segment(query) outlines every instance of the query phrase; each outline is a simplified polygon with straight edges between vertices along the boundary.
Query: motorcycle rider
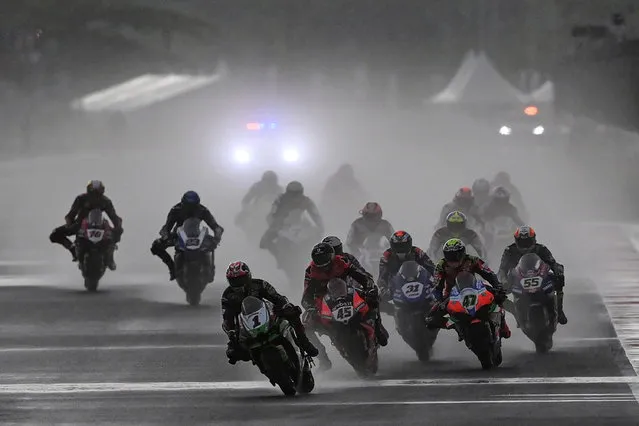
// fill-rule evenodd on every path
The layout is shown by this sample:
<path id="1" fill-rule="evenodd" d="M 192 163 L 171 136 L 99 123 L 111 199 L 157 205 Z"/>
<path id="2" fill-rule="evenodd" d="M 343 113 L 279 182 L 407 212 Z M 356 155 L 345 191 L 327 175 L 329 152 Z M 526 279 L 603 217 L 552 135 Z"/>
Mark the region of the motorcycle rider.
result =
<path id="1" fill-rule="evenodd" d="M 491 199 L 482 211 L 482 216 L 485 222 L 487 223 L 500 217 L 508 217 L 518 226 L 522 226 L 524 223 L 519 214 L 517 207 L 510 203 L 510 194 L 507 189 L 501 186 L 499 186 L 494 188 L 491 195 Z"/>
<path id="2" fill-rule="evenodd" d="M 239 223 L 243 222 L 247 217 L 251 208 L 263 201 L 271 203 L 280 195 L 283 193 L 283 188 L 278 182 L 278 175 L 273 171 L 269 170 L 264 172 L 260 181 L 254 183 L 241 201 L 242 208 L 237 217 L 236 222 Z"/>
<path id="3" fill-rule="evenodd" d="M 486 253 L 484 245 L 478 234 L 473 230 L 467 227 L 467 219 L 465 214 L 460 211 L 452 211 L 446 218 L 446 226 L 436 230 L 431 239 L 429 247 L 429 253 L 431 257 L 435 257 L 441 249 L 446 241 L 453 238 L 460 238 L 465 244 L 474 248 L 477 252 L 479 257 L 483 257 Z"/>
<path id="4" fill-rule="evenodd" d="M 504 187 L 511 195 L 512 204 L 516 206 L 519 211 L 523 214 L 526 210 L 521 193 L 517 187 L 512 183 L 510 174 L 504 171 L 501 171 L 496 174 L 491 183 L 491 187 L 495 188 L 499 186 Z"/>
<path id="5" fill-rule="evenodd" d="M 464 271 L 479 275 L 491 285 L 486 287 L 494 296 L 497 304 L 501 307 L 506 299 L 506 294 L 497 276 L 485 263 L 481 258 L 467 254 L 465 245 L 461 239 L 453 238 L 445 243 L 443 249 L 444 258 L 437 263 L 435 271 L 433 284 L 435 288 L 434 294 L 439 303 L 434 306 L 428 319 L 429 326 L 438 327 L 443 327 L 444 317 L 447 312 L 446 308 L 450 292 L 455 283 L 455 279 L 458 273 Z M 502 310 L 501 331 L 501 337 L 508 338 L 512 335 L 506 321 L 505 314 Z M 463 340 L 461 333 L 458 340 Z"/>
<path id="6" fill-rule="evenodd" d="M 352 264 L 358 271 L 367 275 L 372 279 L 372 275 L 367 271 L 365 270 L 359 261 L 355 256 L 350 253 L 343 252 L 343 246 L 342 242 L 338 237 L 334 236 L 327 236 L 321 241 L 330 245 L 333 249 L 336 255 L 342 256 L 345 260 Z"/>
<path id="7" fill-rule="evenodd" d="M 68 237 L 77 234 L 80 229 L 81 223 L 88 215 L 91 210 L 98 208 L 107 214 L 114 227 L 112 231 L 112 243 L 109 247 L 106 253 L 106 261 L 107 267 L 111 270 L 116 270 L 116 265 L 114 259 L 114 252 L 123 232 L 122 225 L 122 220 L 117 214 L 111 200 L 104 195 L 105 187 L 103 183 L 99 180 L 92 180 L 88 182 L 85 193 L 78 195 L 73 202 L 71 207 L 65 218 L 65 224 L 54 229 L 50 235 L 50 241 L 61 245 L 71 252 L 73 262 L 78 261 L 75 245 Z"/>
<path id="8" fill-rule="evenodd" d="M 238 361 L 247 361 L 251 360 L 249 351 L 240 344 L 238 337 L 239 332 L 236 322 L 236 318 L 241 312 L 243 300 L 248 296 L 252 296 L 269 301 L 274 304 L 274 310 L 275 314 L 287 320 L 295 330 L 295 341 L 299 348 L 310 356 L 314 357 L 318 355 L 318 351 L 308 338 L 300 318 L 302 311 L 300 307 L 294 305 L 284 296 L 278 293 L 272 285 L 263 279 L 254 278 L 247 264 L 241 261 L 230 263 L 227 269 L 226 276 L 229 286 L 224 290 L 221 300 L 223 321 L 222 328 L 229 338 L 226 354 L 228 358 L 229 363 L 234 364 Z"/>
<path id="9" fill-rule="evenodd" d="M 535 230 L 529 226 L 521 226 L 514 232 L 514 243 L 506 247 L 502 256 L 498 276 L 502 282 L 507 282 L 508 275 L 513 268 L 515 268 L 521 258 L 524 254 L 531 253 L 537 254 L 543 262 L 549 265 L 554 275 L 554 285 L 557 295 L 557 318 L 559 323 L 564 325 L 568 322 L 563 309 L 564 294 L 563 290 L 565 283 L 564 266 L 556 261 L 548 247 L 537 242 Z"/>
<path id="10" fill-rule="evenodd" d="M 390 239 L 390 248 L 386 250 L 380 260 L 378 282 L 378 286 L 383 299 L 387 299 L 390 295 L 389 282 L 390 278 L 398 272 L 402 264 L 407 261 L 415 261 L 433 275 L 435 266 L 427 254 L 420 248 L 413 245 L 412 236 L 405 231 L 401 230 L 395 232 Z"/>
<path id="11" fill-rule="evenodd" d="M 152 242 L 151 253 L 161 259 L 168 267 L 171 281 L 175 279 L 175 266 L 172 256 L 168 254 L 167 249 L 175 244 L 175 229 L 183 224 L 185 220 L 192 218 L 196 218 L 204 221 L 209 228 L 213 231 L 213 247 L 217 247 L 221 240 L 224 230 L 215 219 L 208 208 L 201 204 L 199 195 L 194 190 L 189 190 L 183 194 L 180 202 L 172 207 L 167 215 L 166 222 L 159 231 L 160 237 Z M 210 277 L 213 278 L 215 274 L 215 263 L 214 252 L 212 252 L 211 267 Z"/>
<path id="12" fill-rule="evenodd" d="M 321 205 L 325 208 L 335 208 L 345 203 L 355 202 L 358 204 L 368 198 L 367 192 L 355 176 L 353 166 L 347 163 L 341 165 L 335 173 L 329 177 L 322 192 L 321 199 Z"/>
<path id="13" fill-rule="evenodd" d="M 312 261 L 305 271 L 304 288 L 302 299 L 302 306 L 305 310 L 304 324 L 313 328 L 317 332 L 324 331 L 317 320 L 319 302 L 326 294 L 328 281 L 333 278 L 340 278 L 344 280 L 351 278 L 361 286 L 364 293 L 366 301 L 371 309 L 375 311 L 376 318 L 375 331 L 378 342 L 381 346 L 386 346 L 388 342 L 388 333 L 383 326 L 379 312 L 379 292 L 370 276 L 361 272 L 342 256 L 336 255 L 334 250 L 329 243 L 319 243 L 312 249 L 311 256 Z M 319 357 L 322 368 L 328 369 L 332 366 L 324 346 L 314 334 L 310 332 L 309 336 L 319 351 Z"/>
<path id="14" fill-rule="evenodd" d="M 269 250 L 274 257 L 278 260 L 275 243 L 278 233 L 282 228 L 290 214 L 295 211 L 307 212 L 317 227 L 320 233 L 324 233 L 324 223 L 315 203 L 308 196 L 304 195 L 304 187 L 299 181 L 291 181 L 286 187 L 285 192 L 278 197 L 274 202 L 268 218 L 269 228 L 263 236 L 260 242 L 260 248 Z"/>
<path id="15" fill-rule="evenodd" d="M 475 203 L 480 214 L 484 207 L 490 200 L 491 184 L 487 179 L 483 178 L 477 178 L 473 183 L 471 188 Z"/>
<path id="16" fill-rule="evenodd" d="M 437 226 L 441 227 L 445 226 L 446 218 L 451 211 L 462 211 L 466 216 L 471 218 L 476 221 L 478 225 L 483 227 L 484 222 L 479 212 L 475 202 L 471 188 L 467 187 L 461 187 L 456 193 L 452 201 L 446 204 L 442 209 L 440 215 L 440 219 Z"/>
<path id="17" fill-rule="evenodd" d="M 392 235 L 394 230 L 390 222 L 383 218 L 383 212 L 379 203 L 375 202 L 367 202 L 360 212 L 361 217 L 352 222 L 347 236 L 346 243 L 348 248 L 351 253 L 359 253 L 366 238 L 367 237 L 377 235 L 386 237 L 388 240 Z"/>

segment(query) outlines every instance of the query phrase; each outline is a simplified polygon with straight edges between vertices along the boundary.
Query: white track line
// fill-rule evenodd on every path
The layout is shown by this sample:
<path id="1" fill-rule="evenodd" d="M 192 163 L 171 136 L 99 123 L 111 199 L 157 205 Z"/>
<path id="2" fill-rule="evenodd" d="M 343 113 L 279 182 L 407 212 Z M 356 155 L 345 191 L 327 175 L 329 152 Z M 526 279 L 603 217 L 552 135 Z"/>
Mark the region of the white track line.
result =
<path id="1" fill-rule="evenodd" d="M 174 349 L 178 350 L 191 349 L 219 349 L 228 347 L 224 344 L 188 344 L 178 345 L 142 345 L 120 346 L 62 346 L 40 347 L 10 347 L 0 348 L 0 353 L 27 352 L 60 352 L 83 351 L 129 351 L 142 350 L 146 351 L 155 350 L 169 350 Z"/>
<path id="2" fill-rule="evenodd" d="M 104 383 L 66 383 L 0 384 L 0 394 L 67 394 L 92 393 L 145 392 L 212 391 L 273 389 L 269 382 L 265 381 L 206 382 L 142 382 Z M 351 381 L 343 382 L 323 383 L 318 385 L 318 389 L 336 389 L 390 387 L 470 386 L 523 385 L 560 385 L 619 384 L 639 384 L 639 376 L 615 376 L 613 377 L 580 377 L 518 378 L 458 379 L 390 380 Z"/>
<path id="3" fill-rule="evenodd" d="M 306 407 L 319 406 L 377 406 L 381 405 L 385 406 L 402 405 L 466 405 L 475 404 L 488 405 L 497 404 L 501 405 L 508 404 L 548 404 L 585 403 L 589 404 L 596 403 L 622 403 L 635 402 L 635 398 L 631 396 L 626 398 L 603 398 L 593 399 L 587 398 L 557 399 L 540 398 L 534 399 L 498 400 L 447 400 L 407 401 L 374 401 L 352 402 L 300 402 L 294 401 L 289 403 L 282 401 L 271 401 L 273 405 L 296 406 Z"/>

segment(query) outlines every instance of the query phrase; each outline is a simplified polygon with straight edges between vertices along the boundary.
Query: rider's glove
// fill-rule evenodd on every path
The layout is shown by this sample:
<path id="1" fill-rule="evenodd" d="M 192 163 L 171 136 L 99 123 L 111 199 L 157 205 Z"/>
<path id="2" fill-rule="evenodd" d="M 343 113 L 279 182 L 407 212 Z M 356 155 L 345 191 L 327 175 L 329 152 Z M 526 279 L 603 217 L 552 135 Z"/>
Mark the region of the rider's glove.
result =
<path id="1" fill-rule="evenodd" d="M 502 305 L 507 298 L 507 296 L 506 291 L 502 288 L 498 288 L 495 292 L 495 301 L 498 305 Z"/>

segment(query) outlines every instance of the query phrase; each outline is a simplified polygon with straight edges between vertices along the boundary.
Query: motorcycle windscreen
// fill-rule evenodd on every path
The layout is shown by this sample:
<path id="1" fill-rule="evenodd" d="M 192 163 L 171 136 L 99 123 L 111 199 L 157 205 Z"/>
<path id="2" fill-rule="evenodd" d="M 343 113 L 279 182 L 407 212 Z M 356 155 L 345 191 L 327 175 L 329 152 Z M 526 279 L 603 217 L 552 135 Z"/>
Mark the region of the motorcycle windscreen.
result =
<path id="1" fill-rule="evenodd" d="M 343 280 L 339 278 L 334 278 L 329 281 L 327 287 L 327 292 L 332 299 L 336 299 L 345 298 L 348 294 L 348 284 Z"/>
<path id="2" fill-rule="evenodd" d="M 468 272 L 462 271 L 457 276 L 455 279 L 455 285 L 461 293 L 464 289 L 470 288 L 471 289 L 475 288 L 476 278 L 473 274 Z"/>
<path id="3" fill-rule="evenodd" d="M 252 296 L 248 296 L 242 302 L 240 319 L 243 327 L 250 335 L 255 336 L 269 330 L 269 319 L 270 317 L 268 309 L 265 303 L 258 298 Z"/>
<path id="4" fill-rule="evenodd" d="M 196 218 L 187 218 L 182 225 L 182 229 L 185 234 L 188 238 L 198 238 L 200 235 L 200 228 L 201 220 Z"/>
<path id="5" fill-rule="evenodd" d="M 407 261 L 402 264 L 399 270 L 399 275 L 407 282 L 411 282 L 418 281 L 423 269 L 416 261 Z"/>
<path id="6" fill-rule="evenodd" d="M 87 222 L 90 227 L 102 227 L 104 219 L 102 210 L 95 208 L 97 209 L 92 209 L 89 213 L 87 217 Z"/>
<path id="7" fill-rule="evenodd" d="M 517 267 L 517 271 L 523 276 L 527 276 L 537 274 L 540 270 L 543 262 L 540 257 L 536 254 L 532 253 L 528 253 L 521 257 L 518 263 Z"/>

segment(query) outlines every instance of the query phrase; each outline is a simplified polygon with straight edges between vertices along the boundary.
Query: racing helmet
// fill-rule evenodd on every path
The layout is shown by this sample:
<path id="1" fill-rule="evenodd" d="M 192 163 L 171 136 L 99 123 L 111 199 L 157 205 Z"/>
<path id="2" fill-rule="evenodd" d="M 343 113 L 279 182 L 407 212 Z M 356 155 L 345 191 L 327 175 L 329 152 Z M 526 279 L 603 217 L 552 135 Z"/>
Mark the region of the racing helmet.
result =
<path id="1" fill-rule="evenodd" d="M 190 190 L 186 192 L 182 195 L 181 202 L 184 205 L 199 205 L 200 203 L 200 198 L 197 192 L 193 191 L 194 190 Z"/>
<path id="2" fill-rule="evenodd" d="M 326 243 L 330 245 L 333 249 L 336 255 L 342 255 L 343 253 L 343 246 L 342 242 L 338 237 L 334 236 L 326 236 L 322 241 L 322 243 Z"/>
<path id="3" fill-rule="evenodd" d="M 466 247 L 462 240 L 457 238 L 453 238 L 448 240 L 443 246 L 443 251 L 444 259 L 449 263 L 460 263 L 466 255 Z"/>
<path id="4" fill-rule="evenodd" d="M 528 252 L 532 250 L 535 246 L 536 242 L 536 233 L 534 229 L 529 226 L 525 225 L 517 228 L 514 234 L 514 238 L 516 247 L 522 252 Z"/>
<path id="5" fill-rule="evenodd" d="M 230 264 L 227 269 L 226 273 L 226 277 L 230 287 L 234 289 L 243 289 L 248 288 L 252 281 L 252 275 L 250 270 L 248 266 L 245 262 L 237 261 Z"/>
<path id="6" fill-rule="evenodd" d="M 465 207 L 469 207 L 473 204 L 474 199 L 471 188 L 467 187 L 461 187 L 456 193 L 453 200 L 455 204 Z"/>
<path id="7" fill-rule="evenodd" d="M 496 185 L 508 185 L 511 183 L 511 179 L 510 174 L 504 171 L 499 171 L 495 176 L 492 182 Z"/>
<path id="8" fill-rule="evenodd" d="M 92 180 L 88 182 L 86 189 L 87 194 L 98 195 L 103 195 L 105 191 L 105 187 L 101 180 Z"/>
<path id="9" fill-rule="evenodd" d="M 479 178 L 474 181 L 472 185 L 472 191 L 473 195 L 481 195 L 485 196 L 489 195 L 491 187 L 490 183 L 487 179 L 483 178 Z"/>
<path id="10" fill-rule="evenodd" d="M 327 284 L 327 295 L 328 293 L 332 299 L 338 299 L 346 297 L 348 293 L 348 285 L 346 281 L 340 278 L 331 278 Z"/>
<path id="11" fill-rule="evenodd" d="M 262 178 L 261 180 L 267 183 L 272 184 L 277 184 L 278 182 L 278 178 L 277 174 L 273 171 L 272 170 L 268 170 L 263 173 Z"/>
<path id="12" fill-rule="evenodd" d="M 370 219 L 381 220 L 383 213 L 382 209 L 379 203 L 375 202 L 367 202 L 366 204 L 359 213 L 366 219 Z"/>
<path id="13" fill-rule="evenodd" d="M 447 229 L 453 233 L 459 233 L 463 231 L 467 228 L 467 217 L 463 212 L 459 211 L 453 211 L 447 215 L 446 220 L 446 225 Z"/>
<path id="14" fill-rule="evenodd" d="M 354 169 L 352 165 L 347 163 L 341 165 L 338 170 L 337 173 L 338 176 L 344 179 L 350 179 L 354 178 Z"/>
<path id="15" fill-rule="evenodd" d="M 286 189 L 286 193 L 292 195 L 303 195 L 304 193 L 304 188 L 302 184 L 298 181 L 292 181 L 287 184 Z"/>
<path id="16" fill-rule="evenodd" d="M 409 254 L 411 253 L 413 245 L 413 241 L 411 235 L 405 231 L 399 230 L 394 233 L 391 237 L 389 242 L 391 251 L 393 252 L 401 259 L 405 258 Z"/>
<path id="17" fill-rule="evenodd" d="M 507 203 L 510 201 L 510 193 L 507 189 L 502 186 L 497 186 L 493 191 L 492 196 L 496 202 Z"/>
<path id="18" fill-rule="evenodd" d="M 326 269 L 330 268 L 332 264 L 335 257 L 335 252 L 333 248 L 330 244 L 322 242 L 314 246 L 311 253 L 311 258 L 314 265 L 319 268 Z"/>

